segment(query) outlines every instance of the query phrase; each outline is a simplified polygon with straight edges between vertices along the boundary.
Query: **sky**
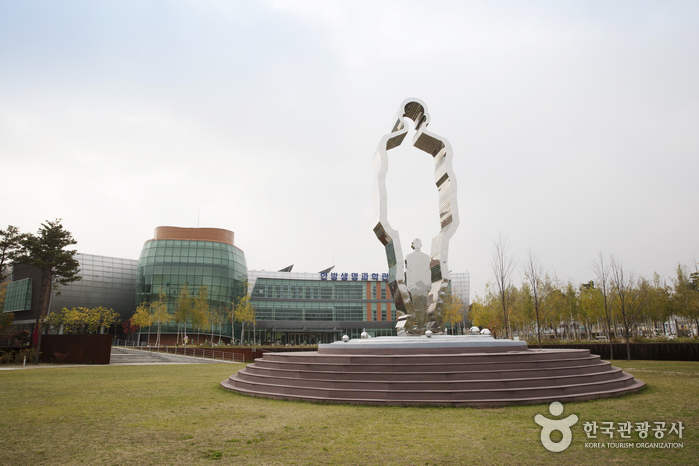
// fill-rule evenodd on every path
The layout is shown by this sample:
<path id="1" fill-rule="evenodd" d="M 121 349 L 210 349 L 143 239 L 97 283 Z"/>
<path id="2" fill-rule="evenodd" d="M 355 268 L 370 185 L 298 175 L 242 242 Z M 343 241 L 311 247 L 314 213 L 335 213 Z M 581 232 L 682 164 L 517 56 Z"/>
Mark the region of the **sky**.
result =
<path id="1" fill-rule="evenodd" d="M 453 149 L 460 225 L 450 244 L 449 267 L 453 272 L 471 272 L 471 297 L 482 295 L 493 274 L 491 259 L 499 236 L 507 240 L 508 252 L 518 265 L 511 278 L 518 285 L 529 252 L 562 281 L 584 282 L 594 279 L 593 260 L 612 255 L 635 275 L 672 277 L 678 263 L 690 265 L 699 258 L 699 182 L 699 1 L 305 1 L 0 1 L 0 229 L 12 224 L 27 232 L 36 232 L 42 222 L 59 218 L 76 239 L 78 252 L 136 259 L 157 226 L 212 227 L 232 230 L 250 269 L 276 270 L 294 263 L 294 272 L 316 272 L 334 264 L 337 272 L 386 272 L 385 250 L 374 235 L 373 156 L 404 98 L 420 98 L 432 116 L 428 130 L 449 140 Z M 406 249 L 414 237 L 427 245 L 439 229 L 432 158 L 410 146 L 411 134 L 399 148 L 389 152 L 388 214 Z"/>

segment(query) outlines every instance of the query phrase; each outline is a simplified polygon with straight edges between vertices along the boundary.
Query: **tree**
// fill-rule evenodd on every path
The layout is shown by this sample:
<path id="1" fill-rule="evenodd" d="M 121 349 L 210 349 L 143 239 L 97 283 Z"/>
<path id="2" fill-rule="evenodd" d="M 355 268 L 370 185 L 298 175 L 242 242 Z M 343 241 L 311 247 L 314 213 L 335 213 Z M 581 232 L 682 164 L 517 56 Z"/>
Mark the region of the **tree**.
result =
<path id="1" fill-rule="evenodd" d="M 579 290 L 579 294 L 580 306 L 585 317 L 588 321 L 587 328 L 587 337 L 591 339 L 591 334 L 589 322 L 589 319 L 597 320 L 599 331 L 599 317 L 605 318 L 602 293 L 595 287 L 595 283 L 592 280 L 588 282 L 581 284 Z"/>
<path id="2" fill-rule="evenodd" d="M 187 283 L 180 289 L 176 304 L 174 319 L 178 326 L 177 344 L 179 344 L 180 338 L 180 325 L 183 325 L 183 335 L 186 336 L 186 324 L 192 313 L 193 305 L 193 299 L 189 291 Z"/>
<path id="3" fill-rule="evenodd" d="M 619 311 L 622 321 L 626 343 L 627 355 L 627 360 L 630 361 L 630 330 L 635 323 L 641 309 L 642 309 L 641 300 L 639 299 L 640 291 L 635 282 L 633 274 L 627 272 L 623 267 L 623 265 L 612 257 L 611 262 L 611 279 L 612 289 L 614 293 L 615 303 Z"/>
<path id="4" fill-rule="evenodd" d="M 233 321 L 241 323 L 241 336 L 240 341 L 243 342 L 244 328 L 246 323 L 252 325 L 256 324 L 255 315 L 255 309 L 252 305 L 250 300 L 251 296 L 247 294 L 241 298 L 235 306 L 232 315 Z"/>
<path id="5" fill-rule="evenodd" d="M 578 336 L 579 320 L 581 310 L 577 291 L 573 282 L 569 280 L 566 287 L 565 296 L 567 301 L 567 305 L 570 318 L 569 323 L 566 327 L 568 331 L 568 339 L 571 339 L 571 334 L 570 330 L 572 326 L 572 337 L 577 340 Z"/>
<path id="6" fill-rule="evenodd" d="M 129 339 L 131 335 L 138 331 L 139 327 L 138 325 L 132 322 L 132 318 L 131 318 L 123 322 L 122 323 L 122 328 L 125 335 L 126 335 L 126 339 Z"/>
<path id="7" fill-rule="evenodd" d="M 67 334 L 95 333 L 99 333 L 101 329 L 108 329 L 119 322 L 119 314 L 113 310 L 105 308 L 100 306 L 92 309 L 81 307 L 69 309 L 64 307 L 61 312 L 52 312 L 45 321 L 58 330 L 63 325 L 63 332 Z"/>
<path id="8" fill-rule="evenodd" d="M 9 282 L 0 282 L 0 313 L 2 313 L 3 312 L 6 295 L 7 289 Z"/>
<path id="9" fill-rule="evenodd" d="M 543 316 L 543 312 L 549 287 L 545 286 L 543 269 L 537 257 L 532 254 L 530 249 L 528 261 L 525 265 L 525 270 L 524 274 L 528 284 L 532 298 L 532 302 L 536 319 L 537 337 L 539 348 L 541 348 L 541 320 Z"/>
<path id="10" fill-rule="evenodd" d="M 503 318 L 503 325 L 506 338 L 509 338 L 509 316 L 508 312 L 509 290 L 511 279 L 511 275 L 515 266 L 515 260 L 508 254 L 507 249 L 506 239 L 499 234 L 498 241 L 494 243 L 496 249 L 492 256 L 491 264 L 495 277 L 495 288 L 500 301 Z"/>
<path id="11" fill-rule="evenodd" d="M 566 320 L 568 315 L 567 311 L 568 307 L 568 303 L 565 295 L 562 290 L 561 285 L 556 276 L 550 284 L 550 287 L 548 291 L 548 313 L 550 317 L 555 339 L 559 339 L 558 331 L 562 322 Z"/>
<path id="12" fill-rule="evenodd" d="M 7 313 L 0 313 L 0 334 L 7 334 L 12 328 L 13 324 L 14 314 L 9 312 Z"/>
<path id="13" fill-rule="evenodd" d="M 489 290 L 490 286 L 486 285 L 486 296 L 482 299 L 476 294 L 474 301 L 471 305 L 469 311 L 473 324 L 482 328 L 487 328 L 493 331 L 497 325 L 499 318 L 501 315 L 498 308 L 499 306 L 497 297 Z"/>
<path id="14" fill-rule="evenodd" d="M 611 334 L 611 308 L 609 304 L 610 290 L 610 273 L 604 262 L 604 257 L 600 251 L 597 261 L 592 264 L 597 277 L 597 287 L 601 293 L 603 302 L 604 314 L 605 315 L 610 353 L 610 359 L 614 359 L 613 352 L 613 346 Z"/>
<path id="15" fill-rule="evenodd" d="M 135 312 L 131 318 L 132 323 L 136 325 L 141 328 L 148 326 L 148 345 L 150 345 L 150 327 L 154 322 L 154 318 L 151 312 L 151 308 L 150 303 L 146 302 L 142 302 L 137 308 Z"/>
<path id="16" fill-rule="evenodd" d="M 9 274 L 4 272 L 11 263 L 21 248 L 21 242 L 24 237 L 24 235 L 20 233 L 18 228 L 11 225 L 10 224 L 6 230 L 0 230 L 0 283 L 6 280 Z"/>
<path id="17" fill-rule="evenodd" d="M 77 251 L 65 249 L 77 243 L 72 234 L 64 229 L 61 223 L 61 218 L 54 221 L 46 221 L 38 231 L 37 235 L 30 234 L 24 235 L 20 241 L 21 247 L 14 260 L 40 269 L 41 274 L 39 316 L 37 323 L 37 341 L 34 364 L 38 364 L 41 345 L 41 339 L 44 320 L 48 313 L 52 290 L 61 285 L 65 285 L 80 280 L 79 269 L 79 263 L 74 257 Z"/>
<path id="18" fill-rule="evenodd" d="M 196 325 L 198 332 L 198 343 L 201 328 L 208 329 L 210 307 L 208 299 L 208 288 L 205 286 L 200 286 L 196 297 L 194 301 L 192 312 L 192 326 Z"/>
<path id="19" fill-rule="evenodd" d="M 452 293 L 448 293 L 442 305 L 442 317 L 445 323 L 449 324 L 452 329 L 452 334 L 455 334 L 456 325 L 462 321 L 464 304 L 458 295 Z"/>
<path id="20" fill-rule="evenodd" d="M 91 310 L 91 312 L 98 314 L 97 324 L 95 330 L 96 334 L 100 329 L 104 329 L 108 333 L 109 328 L 113 325 L 117 325 L 120 321 L 120 317 L 118 313 L 112 309 L 106 308 L 100 306 Z"/>
<path id="21" fill-rule="evenodd" d="M 213 319 L 219 330 L 218 341 L 221 342 L 223 324 L 225 319 L 229 312 L 230 307 L 220 301 L 212 314 Z M 212 324 L 212 343 L 213 341 L 213 335 L 214 327 Z"/>
<path id="22" fill-rule="evenodd" d="M 661 279 L 660 274 L 654 273 L 652 286 L 646 304 L 646 318 L 652 322 L 654 331 L 657 330 L 658 322 L 662 325 L 664 334 L 666 333 L 665 322 L 669 319 L 673 312 L 672 294 L 669 286 Z"/>
<path id="23" fill-rule="evenodd" d="M 167 323 L 171 321 L 171 317 L 168 311 L 167 304 L 167 297 L 164 291 L 160 289 L 157 301 L 151 304 L 151 313 L 153 317 L 154 322 L 157 322 L 157 329 L 156 346 L 160 346 L 161 327 L 161 323 Z"/>
<path id="24" fill-rule="evenodd" d="M 697 324 L 699 330 L 699 291 L 697 288 L 697 278 L 699 274 L 695 273 L 690 274 L 685 266 L 678 264 L 676 271 L 676 276 L 673 280 L 674 289 L 673 298 L 673 304 L 675 309 L 678 314 L 689 319 L 694 319 Z"/>

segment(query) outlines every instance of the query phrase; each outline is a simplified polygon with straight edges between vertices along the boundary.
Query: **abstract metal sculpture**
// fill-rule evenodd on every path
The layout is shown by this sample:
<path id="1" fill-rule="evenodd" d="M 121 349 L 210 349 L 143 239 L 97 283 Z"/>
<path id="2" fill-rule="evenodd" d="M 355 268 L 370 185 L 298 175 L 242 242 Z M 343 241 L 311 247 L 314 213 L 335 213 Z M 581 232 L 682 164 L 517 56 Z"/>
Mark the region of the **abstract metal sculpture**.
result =
<path id="1" fill-rule="evenodd" d="M 399 317 L 399 334 L 422 335 L 428 330 L 435 334 L 445 333 L 441 309 L 449 287 L 448 250 L 449 242 L 459 224 L 455 178 L 452 166 L 453 152 L 448 140 L 426 130 L 430 120 L 426 105 L 418 99 L 411 98 L 404 101 L 395 116 L 391 132 L 383 136 L 374 157 L 375 178 L 374 187 L 375 221 L 374 232 L 385 248 L 389 269 L 389 285 Z M 435 164 L 434 177 L 439 196 L 439 216 L 441 231 L 432 239 L 430 257 L 420 251 L 421 242 L 418 238 L 411 244 L 415 251 L 407 256 L 405 263 L 398 232 L 388 222 L 386 179 L 388 168 L 388 151 L 401 145 L 408 132 L 405 117 L 414 121 L 416 133 L 412 143 L 415 147 L 431 155 Z"/>

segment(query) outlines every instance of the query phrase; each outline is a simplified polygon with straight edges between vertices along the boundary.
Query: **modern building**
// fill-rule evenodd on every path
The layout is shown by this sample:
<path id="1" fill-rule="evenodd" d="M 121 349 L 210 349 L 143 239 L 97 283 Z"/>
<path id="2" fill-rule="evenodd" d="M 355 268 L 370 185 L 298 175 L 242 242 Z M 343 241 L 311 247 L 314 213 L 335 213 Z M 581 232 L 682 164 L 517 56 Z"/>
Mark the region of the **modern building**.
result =
<path id="1" fill-rule="evenodd" d="M 132 315 L 135 308 L 135 296 L 133 292 L 135 284 L 137 260 L 85 254 L 75 254 L 80 266 L 81 280 L 59 288 L 52 298 L 51 309 L 59 311 L 64 308 L 82 307 L 93 308 L 101 306 L 116 311 L 122 320 L 128 319 Z"/>
<path id="2" fill-rule="evenodd" d="M 460 298 L 463 304 L 462 313 L 464 317 L 465 323 L 469 321 L 469 317 L 468 312 L 470 304 L 470 275 L 469 271 L 464 273 L 450 273 L 450 284 L 452 293 Z"/>
<path id="3" fill-rule="evenodd" d="M 218 318 L 206 325 L 206 334 L 223 335 L 226 342 L 231 335 L 240 338 L 240 325 L 231 326 L 229 314 L 232 305 L 248 292 L 256 312 L 256 324 L 244 338 L 292 344 L 332 342 L 346 334 L 357 339 L 364 330 L 373 337 L 395 335 L 396 311 L 388 284 L 388 274 L 384 272 L 333 272 L 332 268 L 316 273 L 295 273 L 290 266 L 278 271 L 248 270 L 244 252 L 234 244 L 234 233 L 228 230 L 213 228 L 156 227 L 153 238 L 145 242 L 139 260 L 125 259 L 84 254 L 75 254 L 80 266 L 81 280 L 59 288 L 58 293 L 53 293 L 50 309 L 53 313 L 63 308 L 103 306 L 118 311 L 123 322 L 131 317 L 139 304 L 157 302 L 160 292 L 164 293 L 169 313 L 175 315 L 179 293 L 186 287 L 191 295 L 197 295 L 202 288 L 206 290 L 209 309 L 213 309 Z M 4 312 L 14 312 L 16 327 L 32 332 L 39 315 L 40 270 L 22 264 L 14 264 L 4 306 Z M 467 310 L 469 299 L 469 274 L 451 274 L 453 292 L 460 296 Z M 174 345 L 179 326 L 174 321 L 161 326 L 161 343 Z M 188 320 L 186 330 L 190 337 L 196 335 L 197 328 Z M 206 338 L 203 331 L 200 340 Z"/>
<path id="4" fill-rule="evenodd" d="M 395 335 L 396 312 L 388 285 L 388 273 L 344 273 L 326 272 L 312 273 L 252 271 L 248 274 L 248 283 L 251 302 L 256 311 L 255 337 L 261 341 L 278 341 L 282 343 L 326 343 L 338 340 L 345 334 L 357 339 L 365 329 L 370 336 L 386 336 Z"/>
<path id="5" fill-rule="evenodd" d="M 169 312 L 174 315 L 179 294 L 186 287 L 191 295 L 197 295 L 201 289 L 205 290 L 210 309 L 217 309 L 223 314 L 227 312 L 232 304 L 245 294 L 245 282 L 247 278 L 247 267 L 244 252 L 234 245 L 234 233 L 228 230 L 213 228 L 185 228 L 162 226 L 155 229 L 154 238 L 145 242 L 143 247 L 136 272 L 136 305 L 146 302 L 156 302 L 160 293 L 165 293 Z M 219 319 L 214 325 L 216 334 L 231 335 L 230 319 Z M 173 322 L 161 327 L 161 333 L 170 334 L 177 333 L 178 324 Z M 188 321 L 186 329 L 190 334 L 198 330 Z"/>
<path id="6" fill-rule="evenodd" d="M 137 261 L 133 260 L 77 253 L 74 257 L 79 263 L 81 280 L 60 287 L 52 293 L 49 312 L 59 312 L 64 308 L 83 307 L 92 308 L 100 306 L 110 308 L 119 313 L 122 320 L 128 319 L 133 313 L 135 308 L 135 284 Z M 40 269 L 16 262 L 12 269 L 11 281 L 7 288 L 5 303 L 3 311 L 14 313 L 14 324 L 20 330 L 32 330 L 39 316 L 41 274 Z"/>

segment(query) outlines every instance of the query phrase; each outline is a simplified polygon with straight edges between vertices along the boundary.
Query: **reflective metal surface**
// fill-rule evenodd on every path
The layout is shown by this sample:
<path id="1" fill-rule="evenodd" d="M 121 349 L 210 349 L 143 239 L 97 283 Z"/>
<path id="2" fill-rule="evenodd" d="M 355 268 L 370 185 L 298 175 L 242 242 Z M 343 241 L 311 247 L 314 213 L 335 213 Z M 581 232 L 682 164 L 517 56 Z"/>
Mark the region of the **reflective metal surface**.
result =
<path id="1" fill-rule="evenodd" d="M 403 102 L 393 120 L 391 131 L 382 137 L 373 160 L 375 175 L 374 189 L 375 221 L 374 232 L 385 248 L 389 269 L 389 285 L 397 311 L 407 314 L 407 319 L 399 321 L 398 334 L 423 334 L 429 330 L 436 334 L 444 333 L 444 324 L 441 314 L 441 306 L 447 293 L 449 280 L 449 270 L 447 264 L 449 242 L 459 224 L 456 190 L 456 181 L 452 166 L 453 152 L 448 140 L 426 130 L 431 119 L 424 103 L 418 99 L 410 98 Z M 421 242 L 418 238 L 411 243 L 414 251 L 404 259 L 399 234 L 388 222 L 386 179 L 388 168 L 388 151 L 401 145 L 408 132 L 405 118 L 409 118 L 415 122 L 416 133 L 412 145 L 432 156 L 435 164 L 434 179 L 439 195 L 439 205 L 440 233 L 432 239 L 430 255 L 421 252 Z"/>

